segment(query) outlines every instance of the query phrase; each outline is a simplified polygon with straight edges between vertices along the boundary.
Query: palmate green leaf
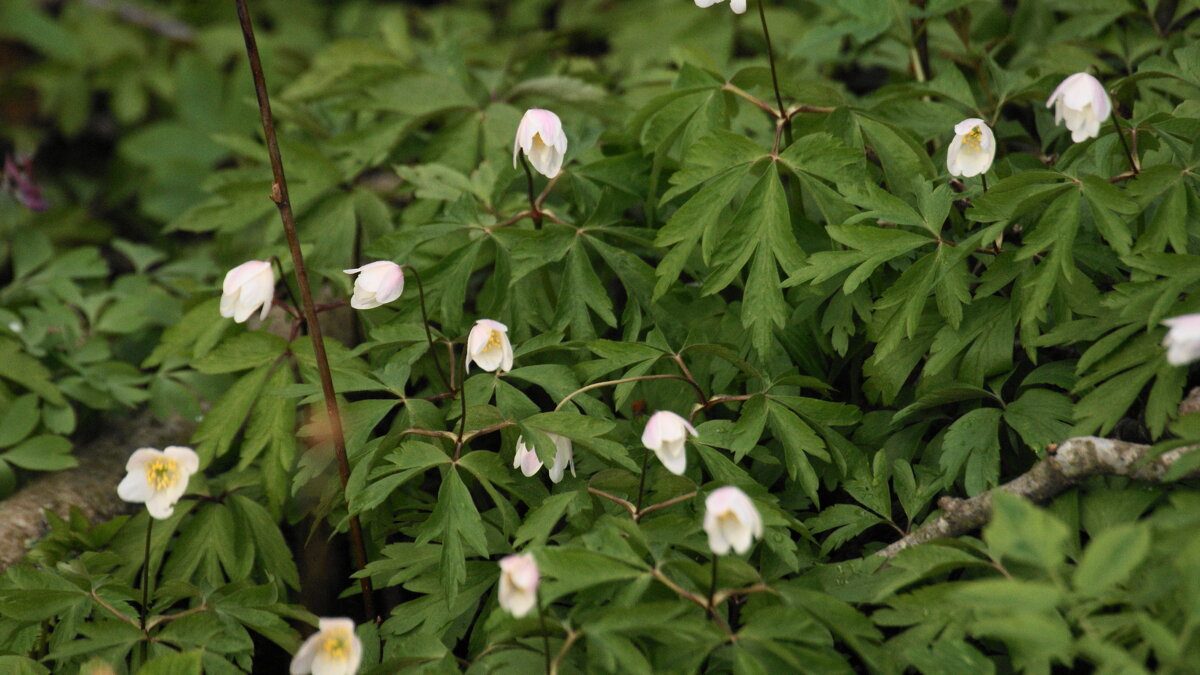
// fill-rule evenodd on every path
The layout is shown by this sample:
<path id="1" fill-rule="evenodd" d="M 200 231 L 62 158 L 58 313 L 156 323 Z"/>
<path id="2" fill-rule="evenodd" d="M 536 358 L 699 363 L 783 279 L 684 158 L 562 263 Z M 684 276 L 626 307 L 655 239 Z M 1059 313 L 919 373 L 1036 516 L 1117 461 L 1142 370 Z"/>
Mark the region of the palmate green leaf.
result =
<path id="1" fill-rule="evenodd" d="M 256 553 L 256 561 L 261 571 L 281 580 L 293 589 L 299 589 L 299 577 L 297 567 L 287 543 L 272 517 L 263 506 L 248 498 L 240 495 L 233 495 L 228 498 L 228 503 L 234 522 L 234 526 L 244 540 L 248 540 Z"/>
<path id="2" fill-rule="evenodd" d="M 648 573 L 613 557 L 581 548 L 567 547 L 551 547 L 540 550 L 536 555 L 540 571 L 544 576 L 540 587 L 543 602 L 550 603 L 566 595 L 602 584 L 634 579 Z"/>
<path id="3" fill-rule="evenodd" d="M 818 492 L 819 478 L 808 457 L 812 455 L 826 461 L 830 461 L 824 440 L 807 424 L 797 415 L 783 405 L 772 399 L 768 404 L 770 422 L 773 435 L 779 440 L 783 448 L 785 462 L 790 478 L 799 482 L 805 493 L 814 504 L 821 504 Z"/>
<path id="4" fill-rule="evenodd" d="M 136 671 L 136 675 L 199 675 L 203 672 L 201 664 L 202 650 L 192 650 L 191 651 L 179 652 L 154 658 L 147 662 Z"/>
<path id="5" fill-rule="evenodd" d="M 567 255 L 565 269 L 557 300 L 557 309 L 553 322 L 554 330 L 570 329 L 574 339 L 586 340 L 596 336 L 588 310 L 589 306 L 607 326 L 616 327 L 617 323 L 611 299 L 602 285 L 585 248 L 576 236 L 576 243 Z"/>
<path id="6" fill-rule="evenodd" d="M 221 586 L 227 579 L 234 580 L 247 579 L 255 559 L 248 548 L 252 545 L 248 536 L 237 528 L 230 508 L 222 504 L 204 503 L 195 509 L 189 518 L 180 526 L 179 535 L 171 554 L 165 558 L 162 575 L 166 578 L 197 581 Z"/>
<path id="7" fill-rule="evenodd" d="M 0 448 L 10 447 L 29 436 L 37 426 L 40 420 L 39 399 L 35 394 L 30 393 L 19 396 L 14 400 L 8 403 L 7 408 L 0 416 Z"/>
<path id="8" fill-rule="evenodd" d="M 995 486 L 998 480 L 1000 456 L 999 427 L 1002 411 L 997 408 L 978 408 L 963 415 L 948 428 L 942 444 L 942 454 L 938 462 L 943 471 L 943 480 L 947 486 L 954 483 L 966 465 L 965 487 L 969 496 L 974 496 Z"/>
<path id="9" fill-rule="evenodd" d="M 1027 390 L 1019 397 L 1005 408 L 1003 415 L 1004 422 L 1016 430 L 1029 448 L 1040 454 L 1049 444 L 1061 442 L 1069 436 L 1071 429 L 1071 422 L 1074 418 L 1072 401 L 1063 395 L 1046 389 L 1034 388 Z"/>
<path id="10" fill-rule="evenodd" d="M 13 656 L 0 656 L 0 672 L 8 673 L 10 675 L 50 675 L 51 671 L 37 662 L 24 656 Z"/>
<path id="11" fill-rule="evenodd" d="M 1150 553 L 1151 541 L 1151 532 L 1148 526 L 1142 523 L 1127 523 L 1107 528 L 1089 543 L 1074 573 L 1073 582 L 1077 589 L 1090 596 L 1098 596 L 1112 586 L 1124 582 Z"/>
<path id="12" fill-rule="evenodd" d="M 722 130 L 718 130 L 711 135 L 702 139 L 689 148 L 680 170 L 672 174 L 670 181 L 673 187 L 666 191 L 660 199 L 660 203 L 665 204 L 675 198 L 736 167 L 748 167 L 759 160 L 767 157 L 766 149 L 742 135 Z"/>
<path id="13" fill-rule="evenodd" d="M 442 540 L 442 554 L 440 568 L 441 585 L 448 602 L 453 602 L 462 584 L 467 581 L 466 558 L 470 553 L 483 557 L 489 556 L 482 522 L 469 491 L 459 475 L 457 468 L 451 467 L 444 470 L 435 508 L 423 525 L 415 541 L 417 545 L 426 543 L 437 537 Z"/>
<path id="14" fill-rule="evenodd" d="M 658 232 L 655 243 L 660 246 L 673 246 L 657 267 L 658 280 L 654 290 L 654 300 L 662 297 L 678 280 L 680 274 L 705 233 L 713 230 L 750 170 L 750 166 L 737 166 L 719 175 L 694 195 L 674 213 L 666 225 Z"/>
<path id="15" fill-rule="evenodd" d="M 15 341 L 7 339 L 0 339 L 0 376 L 18 384 L 37 394 L 53 405 L 62 406 L 68 405 L 66 400 L 50 379 L 50 372 L 38 361 L 23 353 L 19 344 Z"/>
<path id="16" fill-rule="evenodd" d="M 205 465 L 226 452 L 252 409 L 273 369 L 273 365 L 263 365 L 243 376 L 227 390 L 220 400 L 213 404 L 193 433 L 192 440 L 201 459 L 201 466 Z"/>
<path id="17" fill-rule="evenodd" d="M 899 229 L 849 224 L 826 227 L 827 231 L 834 240 L 850 248 L 850 251 L 835 251 L 815 253 L 805 261 L 805 265 L 785 282 L 784 286 L 792 286 L 808 281 L 821 283 L 854 266 L 859 266 L 846 279 L 843 285 L 843 293 L 850 294 L 880 266 L 892 259 L 906 254 L 924 245 L 935 243 L 934 239 Z"/>
<path id="18" fill-rule="evenodd" d="M 202 373 L 211 374 L 229 373 L 252 369 L 271 363 L 288 349 L 288 342 L 280 337 L 265 331 L 247 331 L 225 341 L 203 356 L 192 361 L 192 367 Z"/>
<path id="19" fill-rule="evenodd" d="M 79 461 L 70 454 L 73 447 L 71 441 L 63 437 L 47 434 L 43 434 L 28 439 L 0 454 L 0 458 L 13 465 L 29 470 L 50 471 L 60 470 L 77 466 Z"/>

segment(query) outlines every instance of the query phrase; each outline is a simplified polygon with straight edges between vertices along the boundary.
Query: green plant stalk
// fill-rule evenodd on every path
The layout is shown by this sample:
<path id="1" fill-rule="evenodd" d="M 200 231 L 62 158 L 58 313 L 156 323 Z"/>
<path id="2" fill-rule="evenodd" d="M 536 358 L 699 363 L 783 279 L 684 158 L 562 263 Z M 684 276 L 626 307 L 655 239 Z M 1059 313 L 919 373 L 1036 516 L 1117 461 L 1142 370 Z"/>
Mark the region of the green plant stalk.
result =
<path id="1" fill-rule="evenodd" d="M 458 430 L 455 450 L 452 461 L 457 462 L 460 456 L 465 443 L 465 429 L 467 410 L 467 406 L 465 398 L 465 383 L 470 361 L 469 353 L 464 363 L 460 377 L 460 384 L 458 392 L 461 408 L 460 413 L 459 430 Z M 467 350 L 464 345 L 464 352 Z"/>
<path id="2" fill-rule="evenodd" d="M 1116 134 L 1121 144 L 1123 150 L 1129 162 L 1131 171 L 1136 175 L 1140 173 L 1140 169 L 1130 148 L 1124 136 L 1124 133 L 1117 117 L 1117 108 L 1115 102 L 1111 107 L 1110 116 L 1115 128 Z"/>
<path id="3" fill-rule="evenodd" d="M 147 513 L 148 520 L 146 531 L 144 550 L 144 563 L 142 573 L 142 599 L 140 609 L 140 625 L 142 630 L 146 632 L 147 626 L 147 622 L 149 591 L 149 570 L 151 562 L 150 556 L 152 529 L 154 518 Z"/>
<path id="4" fill-rule="evenodd" d="M 643 457 L 643 461 L 641 467 L 641 475 L 639 481 L 638 491 L 636 501 L 634 515 L 635 521 L 641 511 L 646 476 L 649 456 L 653 451 L 647 448 Z"/>
<path id="5" fill-rule="evenodd" d="M 430 352 L 433 358 L 440 377 L 448 390 L 453 393 L 455 388 L 449 377 L 444 369 L 438 356 L 432 336 L 430 326 L 429 316 L 426 307 L 426 303 L 423 285 L 420 276 L 415 268 L 410 265 L 404 264 L 400 268 L 409 270 L 416 280 L 418 288 L 419 302 L 422 315 L 424 329 L 426 334 Z"/>
<path id="6" fill-rule="evenodd" d="M 544 655 L 545 655 L 545 668 L 546 675 L 551 675 L 553 668 L 546 624 L 540 593 L 537 593 L 536 602 L 542 638 Z"/>
<path id="7" fill-rule="evenodd" d="M 718 579 L 718 565 L 719 557 L 714 550 L 712 557 L 712 569 L 710 587 L 707 602 L 710 613 L 715 619 L 716 616 L 716 607 L 714 603 Z"/>
<path id="8" fill-rule="evenodd" d="M 535 195 L 534 182 L 533 176 L 523 151 L 520 155 L 521 163 L 527 178 L 527 185 L 528 197 L 533 220 L 536 229 L 540 229 L 542 225 L 542 218 L 540 209 L 538 203 L 538 199 Z"/>
<path id="9" fill-rule="evenodd" d="M 775 59 L 764 8 L 765 0 L 759 0 L 758 5 L 760 20 L 767 48 L 772 82 L 780 116 L 783 121 L 784 137 L 787 144 L 791 145 L 793 140 L 790 122 L 782 97 L 778 79 Z"/>
<path id="10" fill-rule="evenodd" d="M 300 292 L 305 320 L 308 327 L 323 393 L 330 431 L 338 466 L 345 502 L 345 490 L 350 476 L 350 472 L 341 420 L 322 334 L 297 233 L 263 71 L 251 20 L 245 0 L 235 0 L 238 15 L 245 43 L 274 180 L 270 197 L 277 206 L 288 243 Z M 351 515 L 349 521 L 356 568 L 363 571 L 367 563 L 365 543 L 360 522 L 357 516 Z M 368 620 L 378 619 L 374 605 L 372 584 L 369 577 L 365 576 L 360 579 L 365 615 Z"/>

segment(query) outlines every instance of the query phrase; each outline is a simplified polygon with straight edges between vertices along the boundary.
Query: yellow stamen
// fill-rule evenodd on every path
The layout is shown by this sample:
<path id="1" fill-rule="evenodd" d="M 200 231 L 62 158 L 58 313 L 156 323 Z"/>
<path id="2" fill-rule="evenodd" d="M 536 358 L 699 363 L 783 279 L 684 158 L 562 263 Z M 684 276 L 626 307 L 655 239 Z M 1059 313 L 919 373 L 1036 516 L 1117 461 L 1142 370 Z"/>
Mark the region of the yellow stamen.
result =
<path id="1" fill-rule="evenodd" d="M 486 352 L 492 349 L 500 347 L 502 342 L 502 333 L 492 329 L 488 341 L 481 351 Z"/>
<path id="2" fill-rule="evenodd" d="M 343 629 L 336 629 L 327 632 L 321 643 L 319 650 L 327 659 L 338 661 L 345 661 L 349 659 L 350 643 L 350 639 L 349 632 Z"/>
<path id="3" fill-rule="evenodd" d="M 963 145 L 975 151 L 980 151 L 982 142 L 982 132 L 979 126 L 975 126 L 973 129 L 963 136 Z"/>
<path id="4" fill-rule="evenodd" d="M 179 475 L 177 461 L 166 457 L 159 457 L 145 464 L 145 470 L 148 483 L 156 490 L 162 490 L 173 486 L 178 480 Z"/>

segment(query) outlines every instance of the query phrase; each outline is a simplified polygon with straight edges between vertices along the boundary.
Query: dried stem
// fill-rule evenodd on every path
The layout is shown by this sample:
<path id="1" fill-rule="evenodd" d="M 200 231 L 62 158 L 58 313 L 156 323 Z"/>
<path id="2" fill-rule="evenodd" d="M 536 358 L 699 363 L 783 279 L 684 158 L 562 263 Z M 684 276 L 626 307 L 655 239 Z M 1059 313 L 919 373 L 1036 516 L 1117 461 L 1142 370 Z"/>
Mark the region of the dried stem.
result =
<path id="1" fill-rule="evenodd" d="M 737 637 L 730 629 L 727 623 L 718 615 L 713 612 L 709 613 L 709 606 L 707 599 L 695 593 L 687 591 L 671 580 L 657 567 L 651 570 L 652 576 L 683 598 L 695 604 L 710 615 L 732 643 L 737 643 Z"/>
<path id="2" fill-rule="evenodd" d="M 350 473 L 340 415 L 328 360 L 294 220 L 265 79 L 246 0 L 235 0 L 239 19 L 245 43 L 274 180 L 270 199 L 277 205 L 291 254 L 321 383 L 330 430 L 344 494 Z M 359 518 L 352 515 L 349 519 L 355 562 L 358 570 L 364 570 L 367 562 L 365 543 Z M 378 619 L 374 605 L 372 585 L 369 576 L 362 576 L 360 582 L 366 619 Z"/>
<path id="3" fill-rule="evenodd" d="M 551 675 L 557 675 L 560 666 L 562 661 L 571 647 L 583 633 L 580 631 L 571 630 L 570 627 L 566 628 L 567 634 L 566 638 L 562 646 L 552 662 L 550 671 Z"/>
<path id="4" fill-rule="evenodd" d="M 693 491 L 647 507 L 643 510 L 640 510 L 633 514 L 635 522 L 640 521 L 641 518 L 653 512 L 688 500 L 696 496 L 699 492 Z"/>
<path id="5" fill-rule="evenodd" d="M 676 363 L 687 382 L 692 386 L 696 393 L 701 406 L 705 406 L 708 402 L 708 398 L 684 362 L 680 354 L 672 354 L 671 358 Z"/>
<path id="6" fill-rule="evenodd" d="M 146 622 L 148 610 L 149 586 L 149 570 L 151 562 L 150 555 L 152 529 L 154 518 L 148 515 L 145 540 L 144 551 L 144 563 L 142 572 L 142 600 L 140 610 L 140 626 L 143 631 L 147 631 L 147 624 Z"/>
<path id="7" fill-rule="evenodd" d="M 93 601 L 102 607 L 116 618 L 140 630 L 144 630 L 135 620 L 119 611 L 112 605 L 99 596 L 97 592 L 93 589 L 90 594 Z"/>
<path id="8" fill-rule="evenodd" d="M 1046 501 L 1089 477 L 1099 475 L 1117 475 L 1148 482 L 1163 482 L 1173 463 L 1190 452 L 1198 450 L 1200 446 L 1186 446 L 1169 451 L 1151 460 L 1147 460 L 1151 446 L 1095 437 L 1079 437 L 1066 440 L 1025 473 L 1008 483 L 966 500 L 943 496 L 938 503 L 941 515 L 878 552 L 880 556 L 891 557 L 907 548 L 941 538 L 957 537 L 987 524 L 992 512 L 992 494 L 1002 491 L 1037 502 Z M 1199 475 L 1200 471 L 1193 471 L 1191 475 Z"/>

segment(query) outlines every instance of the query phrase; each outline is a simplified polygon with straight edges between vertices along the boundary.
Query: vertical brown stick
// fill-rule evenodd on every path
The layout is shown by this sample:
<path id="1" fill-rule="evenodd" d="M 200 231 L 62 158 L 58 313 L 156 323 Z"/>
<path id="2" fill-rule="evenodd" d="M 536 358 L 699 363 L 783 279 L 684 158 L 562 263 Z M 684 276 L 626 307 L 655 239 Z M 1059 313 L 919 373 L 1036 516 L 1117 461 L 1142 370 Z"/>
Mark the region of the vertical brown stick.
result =
<path id="1" fill-rule="evenodd" d="M 262 67 L 250 17 L 245 0 L 235 0 L 247 51 L 274 179 L 271 198 L 277 205 L 292 257 L 303 306 L 305 321 L 308 326 L 322 388 L 343 491 L 348 483 L 350 472 L 340 416 L 321 330 L 296 229 Z M 351 516 L 349 521 L 357 570 L 363 570 L 366 565 L 366 552 L 361 525 L 357 516 Z M 369 576 L 360 579 L 366 620 L 378 619 L 374 606 L 373 591 Z"/>

